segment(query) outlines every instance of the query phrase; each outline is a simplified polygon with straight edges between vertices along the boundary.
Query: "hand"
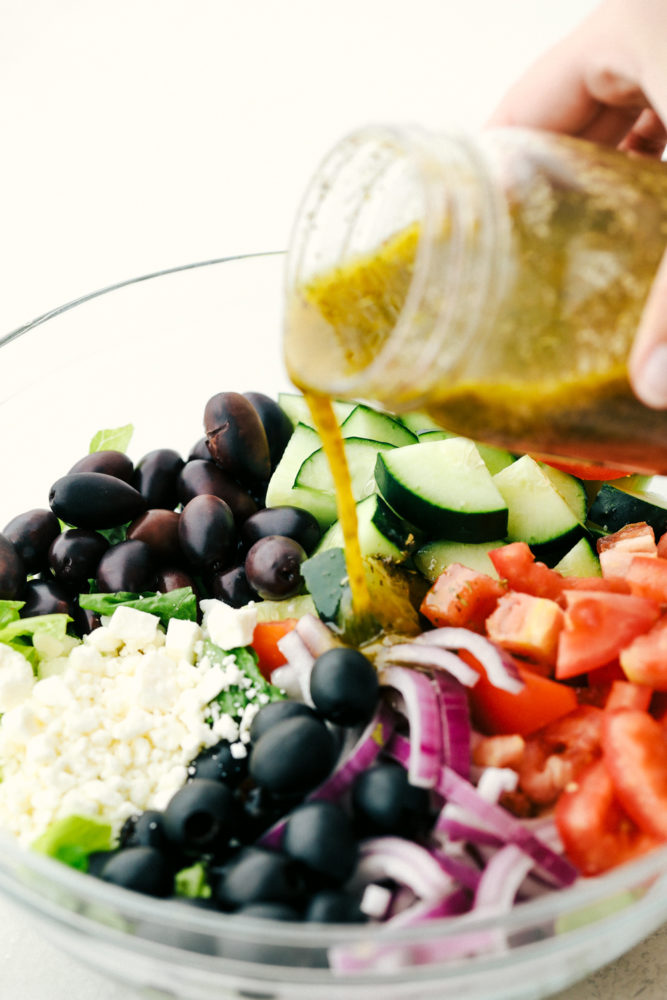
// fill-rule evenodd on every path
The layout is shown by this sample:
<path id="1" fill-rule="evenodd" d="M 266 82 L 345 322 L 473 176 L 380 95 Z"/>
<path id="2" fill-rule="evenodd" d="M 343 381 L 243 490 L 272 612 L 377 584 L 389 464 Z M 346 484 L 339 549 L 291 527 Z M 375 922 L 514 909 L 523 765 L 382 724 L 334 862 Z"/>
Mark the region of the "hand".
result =
<path id="1" fill-rule="evenodd" d="M 667 144 L 667 0 L 605 0 L 574 31 L 538 60 L 506 95 L 490 119 L 491 126 L 520 125 L 564 133 L 619 148 L 631 155 L 661 158 Z M 629 368 L 634 391 L 647 406 L 667 409 L 667 251 L 650 292 L 630 357 Z"/>

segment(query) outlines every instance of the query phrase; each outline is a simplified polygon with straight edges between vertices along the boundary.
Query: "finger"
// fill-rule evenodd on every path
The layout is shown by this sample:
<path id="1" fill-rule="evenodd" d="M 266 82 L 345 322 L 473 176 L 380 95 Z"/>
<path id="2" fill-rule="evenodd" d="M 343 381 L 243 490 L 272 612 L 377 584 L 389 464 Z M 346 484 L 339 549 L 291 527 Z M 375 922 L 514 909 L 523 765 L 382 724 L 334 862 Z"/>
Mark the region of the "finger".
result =
<path id="1" fill-rule="evenodd" d="M 629 362 L 629 370 L 632 386 L 638 398 L 648 406 L 657 409 L 667 409 L 667 251 L 663 258 L 646 303 Z"/>
<path id="2" fill-rule="evenodd" d="M 661 158 L 667 145 L 667 129 L 657 114 L 651 109 L 646 109 L 641 114 L 630 131 L 619 146 L 623 151 L 637 155 L 659 159 Z"/>
<path id="3" fill-rule="evenodd" d="M 612 146 L 619 146 L 627 137 L 637 122 L 639 113 L 634 109 L 599 106 L 597 113 L 586 127 L 575 134 L 580 138 L 603 145 Z"/>

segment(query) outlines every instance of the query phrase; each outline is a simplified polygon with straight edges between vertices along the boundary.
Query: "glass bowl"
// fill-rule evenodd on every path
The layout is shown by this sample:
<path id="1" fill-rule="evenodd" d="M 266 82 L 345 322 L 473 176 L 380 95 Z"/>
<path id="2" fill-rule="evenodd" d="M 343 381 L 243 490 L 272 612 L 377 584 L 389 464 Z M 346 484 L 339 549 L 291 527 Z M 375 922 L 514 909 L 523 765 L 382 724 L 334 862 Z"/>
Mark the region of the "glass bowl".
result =
<path id="1" fill-rule="evenodd" d="M 154 995 L 202 1000 L 249 997 L 258 1000 L 421 1000 L 465 997 L 469 1000 L 538 1000 L 568 986 L 627 951 L 667 920 L 667 848 L 601 877 L 520 905 L 502 917 L 463 916 L 390 933 L 377 926 L 340 927 L 291 924 L 219 914 L 178 903 L 151 899 L 104 883 L 42 856 L 27 853 L 0 836 L 0 893 L 27 912 L 57 947 L 119 982 Z M 282 364 L 281 337 L 283 255 L 267 254 L 200 263 L 127 282 L 72 302 L 0 339 L 3 379 L 0 397 L 3 485 L 0 495 L 0 524 L 29 507 L 46 507 L 49 486 L 86 451 L 97 429 L 135 424 L 130 453 L 136 459 L 151 448 L 172 447 L 186 454 L 202 434 L 202 409 L 209 396 L 220 390 L 276 392 L 289 386 Z M 343 947 L 360 967 L 353 975 L 334 972 L 329 966 L 330 949 Z"/>

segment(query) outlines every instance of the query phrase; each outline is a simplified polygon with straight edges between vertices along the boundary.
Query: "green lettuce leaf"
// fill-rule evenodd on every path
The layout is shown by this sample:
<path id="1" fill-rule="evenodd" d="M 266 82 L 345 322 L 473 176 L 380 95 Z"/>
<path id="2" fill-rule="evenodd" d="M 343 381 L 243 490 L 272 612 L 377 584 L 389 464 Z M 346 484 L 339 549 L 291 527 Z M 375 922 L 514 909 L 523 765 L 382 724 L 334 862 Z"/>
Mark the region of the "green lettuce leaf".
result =
<path id="1" fill-rule="evenodd" d="M 218 705 L 221 713 L 228 715 L 235 719 L 241 719 L 245 709 L 250 703 L 283 700 L 286 696 L 280 689 L 266 680 L 258 668 L 258 657 L 252 647 L 239 647 L 229 650 L 224 650 L 209 640 L 203 642 L 203 654 L 213 663 L 223 665 L 225 659 L 230 655 L 234 656 L 237 665 L 250 683 L 231 684 L 227 690 L 221 691 L 211 703 Z"/>
<path id="2" fill-rule="evenodd" d="M 40 661 L 40 657 L 33 644 L 34 635 L 49 636 L 58 641 L 62 641 L 65 637 L 68 623 L 72 620 L 68 615 L 56 613 L 20 618 L 18 609 L 23 606 L 23 602 L 1 601 L 0 606 L 0 642 L 8 645 L 23 655 L 36 670 Z M 16 605 L 13 609 L 7 605 Z"/>
<path id="3" fill-rule="evenodd" d="M 92 453 L 103 450 L 114 450 L 126 452 L 133 434 L 134 428 L 132 424 L 128 424 L 121 427 L 110 429 L 99 430 L 93 437 L 90 443 L 89 452 Z"/>
<path id="4" fill-rule="evenodd" d="M 7 600 L 0 600 L 0 629 L 9 623 L 18 620 L 20 616 L 19 613 L 25 602 L 21 601 Z"/>
<path id="5" fill-rule="evenodd" d="M 136 593 L 125 592 L 80 594 L 79 603 L 81 607 L 103 616 L 110 616 L 118 606 L 127 606 L 159 616 L 162 625 L 166 627 L 170 618 L 176 618 L 197 621 L 197 603 L 195 595 L 191 587 L 184 587 L 163 594 L 154 592 Z"/>
<path id="6" fill-rule="evenodd" d="M 98 851 L 110 850 L 113 845 L 111 825 L 87 816 L 72 815 L 53 822 L 42 835 L 33 842 L 32 849 L 38 852 L 52 857 L 72 867 L 85 872 L 88 868 L 88 856 Z"/>
<path id="7" fill-rule="evenodd" d="M 211 887 L 208 881 L 206 869 L 201 862 L 196 862 L 187 868 L 181 869 L 175 876 L 175 892 L 177 896 L 194 899 L 199 898 L 207 899 L 211 897 L 212 892 Z"/>

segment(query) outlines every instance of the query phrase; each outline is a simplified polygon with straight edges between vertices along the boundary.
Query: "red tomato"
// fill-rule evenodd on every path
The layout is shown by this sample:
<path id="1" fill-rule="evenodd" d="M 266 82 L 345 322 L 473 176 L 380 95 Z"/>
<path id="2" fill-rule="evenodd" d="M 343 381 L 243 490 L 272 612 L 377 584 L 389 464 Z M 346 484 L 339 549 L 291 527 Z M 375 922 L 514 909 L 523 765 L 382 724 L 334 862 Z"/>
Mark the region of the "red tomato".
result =
<path id="1" fill-rule="evenodd" d="M 420 609 L 421 613 L 433 624 L 437 626 L 465 627 L 477 631 L 483 631 L 486 619 L 495 608 L 499 599 L 506 591 L 506 585 L 485 574 L 456 563 L 451 565 L 437 578 L 423 599 Z"/>
<path id="2" fill-rule="evenodd" d="M 645 833 L 662 841 L 667 840 L 667 734 L 664 727 L 645 711 L 637 709 L 627 709 L 614 712 L 605 712 L 602 730 L 602 743 L 605 762 L 613 783 L 616 795 L 624 809 L 637 825 Z"/>
<path id="3" fill-rule="evenodd" d="M 593 687 L 600 685 L 609 687 L 615 680 L 623 681 L 627 679 L 625 674 L 618 660 L 614 660 L 604 665 L 587 672 L 588 686 Z"/>
<path id="4" fill-rule="evenodd" d="M 515 694 L 498 689 L 488 681 L 482 666 L 468 652 L 461 650 L 458 655 L 480 672 L 480 678 L 474 686 L 467 690 L 473 722 L 482 732 L 490 735 L 511 734 L 527 735 L 568 713 L 577 707 L 577 696 L 573 688 L 548 679 L 517 663 L 517 670 L 524 683 L 522 690 Z"/>
<path id="5" fill-rule="evenodd" d="M 549 457 L 538 455 L 532 455 L 535 459 L 583 480 L 594 480 L 599 482 L 626 477 L 631 473 L 627 470 L 623 470 L 574 459 L 568 460 L 556 460 Z"/>
<path id="6" fill-rule="evenodd" d="M 557 803 L 555 810 L 555 821 L 567 855 L 585 876 L 593 876 L 638 856 L 657 846 L 658 841 L 638 828 L 625 812 L 616 797 L 613 781 L 603 759 L 598 760 L 580 774 L 575 784 L 564 791 Z"/>
<path id="7" fill-rule="evenodd" d="M 566 603 L 565 624 L 560 635 L 556 666 L 556 678 L 565 679 L 606 664 L 615 659 L 624 648 L 637 636 L 648 630 L 659 617 L 659 606 L 653 601 L 634 595 L 604 592 L 566 590 L 564 594 Z"/>
<path id="8" fill-rule="evenodd" d="M 657 543 L 657 553 L 658 557 L 663 558 L 667 558 L 667 533 L 664 533 L 660 538 Z"/>
<path id="9" fill-rule="evenodd" d="M 657 601 L 663 604 L 667 604 L 667 559 L 648 555 L 637 554 L 633 556 L 626 573 L 626 579 L 629 585 L 631 593 Z"/>
<path id="10" fill-rule="evenodd" d="M 277 645 L 279 640 L 296 626 L 298 619 L 286 619 L 274 621 L 260 622 L 256 624 L 253 634 L 252 645 L 258 656 L 258 666 L 262 674 L 268 679 L 275 668 L 285 664 L 286 660 Z"/>
<path id="11" fill-rule="evenodd" d="M 627 679 L 636 684 L 641 684 L 660 691 L 667 691 L 667 615 L 661 618 L 650 630 L 634 639 L 620 654 L 620 663 Z"/>
<path id="12" fill-rule="evenodd" d="M 519 769 L 519 788 L 534 802 L 541 806 L 553 804 L 564 789 L 578 777 L 579 773 L 601 755 L 600 739 L 603 710 L 591 705 L 580 705 L 567 714 L 546 725 L 527 739 Z"/>
<path id="13" fill-rule="evenodd" d="M 486 630 L 489 638 L 513 654 L 532 660 L 549 668 L 555 664 L 558 638 L 563 625 L 563 611 L 555 601 L 525 593 L 511 592 L 500 598 L 496 608 L 486 621 Z"/>
<path id="14" fill-rule="evenodd" d="M 604 706 L 606 710 L 611 711 L 622 709 L 639 709 L 643 711 L 647 711 L 651 702 L 653 692 L 651 688 L 621 680 L 615 680 L 612 684 Z"/>
<path id="15" fill-rule="evenodd" d="M 506 580 L 510 589 L 540 597 L 558 600 L 565 586 L 565 578 L 557 572 L 549 568 L 543 563 L 536 561 L 533 553 L 526 542 L 514 542 L 489 552 L 489 556 L 500 577 Z"/>

